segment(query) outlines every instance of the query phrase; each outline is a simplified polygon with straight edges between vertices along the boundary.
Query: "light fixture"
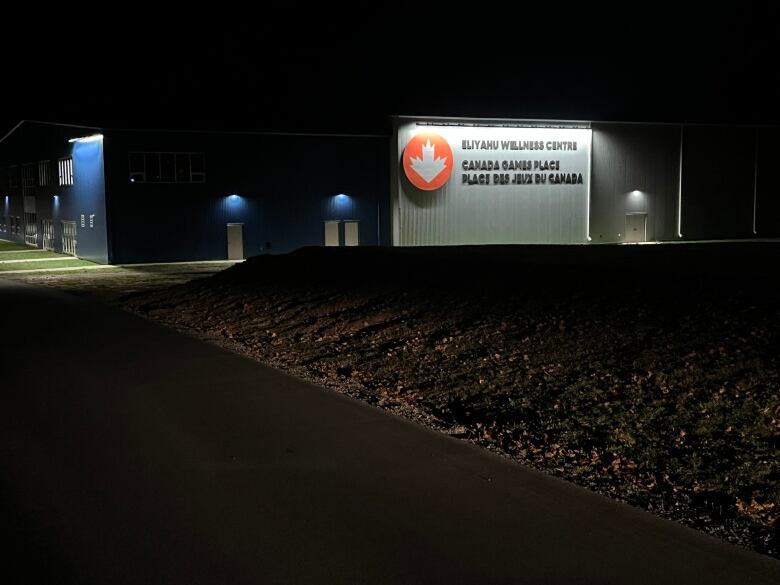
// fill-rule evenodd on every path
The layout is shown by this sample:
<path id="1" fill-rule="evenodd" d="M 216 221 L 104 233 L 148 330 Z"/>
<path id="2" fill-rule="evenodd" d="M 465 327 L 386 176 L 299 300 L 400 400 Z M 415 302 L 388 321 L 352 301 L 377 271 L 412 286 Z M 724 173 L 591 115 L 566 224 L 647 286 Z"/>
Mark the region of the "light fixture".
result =
<path id="1" fill-rule="evenodd" d="M 67 141 L 70 143 L 84 143 L 96 141 L 104 139 L 102 134 L 95 134 L 91 135 L 82 137 L 72 138 Z"/>

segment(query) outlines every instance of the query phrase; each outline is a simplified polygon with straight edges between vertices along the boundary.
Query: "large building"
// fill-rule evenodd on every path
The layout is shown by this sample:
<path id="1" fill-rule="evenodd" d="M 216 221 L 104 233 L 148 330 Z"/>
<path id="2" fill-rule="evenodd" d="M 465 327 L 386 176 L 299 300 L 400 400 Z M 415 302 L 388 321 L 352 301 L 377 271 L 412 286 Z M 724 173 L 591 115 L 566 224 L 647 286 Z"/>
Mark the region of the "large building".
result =
<path id="1" fill-rule="evenodd" d="M 75 255 L 101 263 L 122 263 L 239 258 L 267 252 L 284 252 L 310 245 L 583 244 L 769 238 L 780 236 L 780 200 L 771 164 L 780 152 L 774 128 L 618 123 L 397 117 L 393 135 L 365 135 L 204 132 L 113 129 L 24 121 L 0 140 L 0 237 Z"/>

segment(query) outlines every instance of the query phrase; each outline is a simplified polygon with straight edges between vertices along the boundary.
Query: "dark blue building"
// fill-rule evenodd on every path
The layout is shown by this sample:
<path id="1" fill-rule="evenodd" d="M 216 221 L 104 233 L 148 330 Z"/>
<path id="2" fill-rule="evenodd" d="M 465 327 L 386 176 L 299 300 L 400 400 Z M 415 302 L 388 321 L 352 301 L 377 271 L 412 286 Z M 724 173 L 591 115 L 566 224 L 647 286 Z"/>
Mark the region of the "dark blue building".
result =
<path id="1" fill-rule="evenodd" d="M 129 263 L 240 258 L 266 252 L 285 252 L 307 245 L 376 245 L 389 243 L 389 136 L 153 131 L 110 129 L 23 121 L 0 141 L 0 190 L 4 206 L 0 220 L 0 238 L 73 254 L 101 263 Z"/>

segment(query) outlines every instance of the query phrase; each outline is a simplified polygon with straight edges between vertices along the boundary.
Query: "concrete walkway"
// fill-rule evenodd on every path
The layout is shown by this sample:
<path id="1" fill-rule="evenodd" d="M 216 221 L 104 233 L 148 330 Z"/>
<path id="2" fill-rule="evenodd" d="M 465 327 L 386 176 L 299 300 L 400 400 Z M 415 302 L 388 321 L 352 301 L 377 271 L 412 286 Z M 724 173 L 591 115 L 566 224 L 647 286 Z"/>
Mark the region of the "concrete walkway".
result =
<path id="1" fill-rule="evenodd" d="M 780 584 L 779 563 L 502 460 L 464 442 L 445 437 L 358 402 L 263 367 L 241 357 L 84 298 L 0 280 L 3 331 L 0 397 L 0 493 L 7 560 L 0 565 L 0 583 L 186 584 L 492 584 Z"/>

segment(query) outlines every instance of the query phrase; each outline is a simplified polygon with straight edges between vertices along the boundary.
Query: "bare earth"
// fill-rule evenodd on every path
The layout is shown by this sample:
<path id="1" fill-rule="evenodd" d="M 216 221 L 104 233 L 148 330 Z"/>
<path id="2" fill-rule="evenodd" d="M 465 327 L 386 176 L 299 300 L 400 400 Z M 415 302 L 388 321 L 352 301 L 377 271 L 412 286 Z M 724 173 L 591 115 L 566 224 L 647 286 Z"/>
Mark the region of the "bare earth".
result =
<path id="1" fill-rule="evenodd" d="M 110 303 L 134 294 L 162 289 L 213 275 L 234 264 L 232 263 L 199 263 L 195 264 L 173 264 L 139 267 L 110 268 L 101 270 L 20 274 L 3 275 L 3 278 L 33 284 L 49 286 L 79 294 L 88 294 Z"/>

